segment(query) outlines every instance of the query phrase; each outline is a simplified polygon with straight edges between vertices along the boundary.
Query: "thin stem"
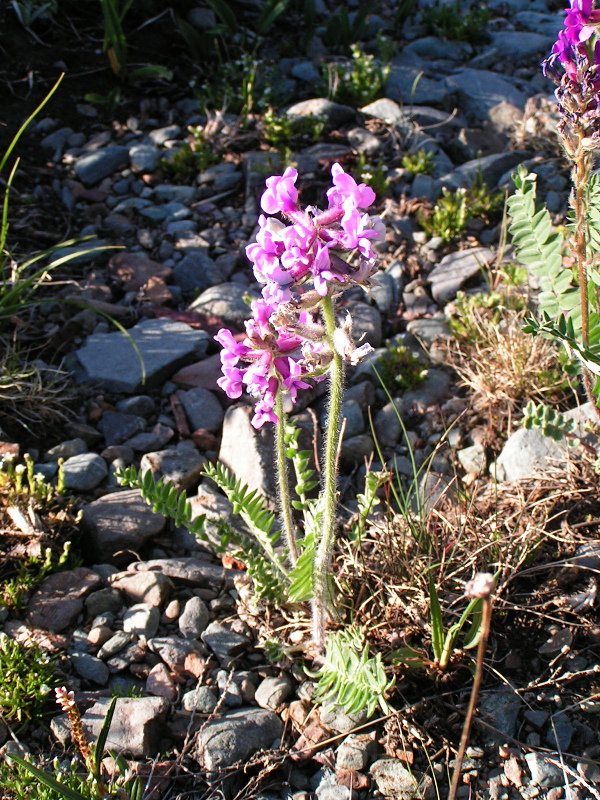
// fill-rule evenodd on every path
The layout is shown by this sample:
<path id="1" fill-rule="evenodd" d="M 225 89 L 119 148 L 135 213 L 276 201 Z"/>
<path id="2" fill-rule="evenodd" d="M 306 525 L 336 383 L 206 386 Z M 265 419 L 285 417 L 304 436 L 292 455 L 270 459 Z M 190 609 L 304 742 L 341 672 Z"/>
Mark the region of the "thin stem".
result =
<path id="1" fill-rule="evenodd" d="M 484 657 L 490 630 L 492 607 L 492 600 L 490 596 L 483 598 L 481 630 L 481 635 L 478 645 L 475 674 L 469 703 L 462 732 L 459 750 L 456 757 L 452 781 L 447 800 L 455 800 L 462 767 L 469 739 L 470 730 L 478 697 L 483 675 Z"/>
<path id="2" fill-rule="evenodd" d="M 587 266 L 587 240 L 588 236 L 587 203 L 586 195 L 590 174 L 591 163 L 589 154 L 581 151 L 576 155 L 573 171 L 573 181 L 574 185 L 573 202 L 576 220 L 575 233 L 575 252 L 577 265 L 581 312 L 581 326 L 582 344 L 586 349 L 589 345 L 589 300 Z M 588 398 L 598 418 L 600 419 L 600 410 L 593 392 L 593 379 L 587 367 L 582 363 L 582 372 L 583 384 Z"/>
<path id="3" fill-rule="evenodd" d="M 335 539 L 337 472 L 337 456 L 339 443 L 343 388 L 343 363 L 341 355 L 334 349 L 333 338 L 335 327 L 335 316 L 332 298 L 328 296 L 322 300 L 322 309 L 328 341 L 333 353 L 333 358 L 330 368 L 330 394 L 323 470 L 324 480 L 321 498 L 323 503 L 322 534 L 317 547 L 314 564 L 313 641 L 318 653 L 322 652 L 324 645 L 326 621 L 328 583 L 332 552 Z"/>
<path id="4" fill-rule="evenodd" d="M 277 390 L 275 410 L 279 421 L 276 426 L 276 453 L 278 480 L 278 494 L 282 519 L 288 547 L 289 556 L 292 566 L 296 564 L 298 557 L 290 494 L 286 454 L 285 435 L 286 416 L 283 409 L 282 392 Z"/>

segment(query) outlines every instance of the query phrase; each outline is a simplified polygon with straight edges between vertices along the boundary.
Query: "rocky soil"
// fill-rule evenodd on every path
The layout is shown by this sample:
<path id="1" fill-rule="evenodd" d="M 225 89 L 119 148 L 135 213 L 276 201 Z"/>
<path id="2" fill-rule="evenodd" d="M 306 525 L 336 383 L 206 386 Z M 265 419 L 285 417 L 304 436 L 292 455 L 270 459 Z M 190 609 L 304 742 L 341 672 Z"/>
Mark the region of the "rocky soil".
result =
<path id="1" fill-rule="evenodd" d="M 209 551 L 144 504 L 137 491 L 120 488 L 114 472 L 133 463 L 187 491 L 197 514 L 232 516 L 231 507 L 201 475 L 202 465 L 219 458 L 252 488 L 273 499 L 272 431 L 252 429 L 250 400 L 232 404 L 216 386 L 221 361 L 212 337 L 223 325 L 239 333 L 250 314 L 246 299 L 260 293 L 243 250 L 255 234 L 260 192 L 280 156 L 260 148 L 260 136 L 226 113 L 209 121 L 193 96 L 175 100 L 145 98 L 138 110 L 120 123 L 104 124 L 79 97 L 68 124 L 50 108 L 28 129 L 26 147 L 38 169 L 22 166 L 32 212 L 21 206 L 15 227 L 21 240 L 51 243 L 87 235 L 86 242 L 55 251 L 54 260 L 77 247 L 78 259 L 53 273 L 52 299 L 27 324 L 45 347 L 41 358 L 61 360 L 77 387 L 73 416 L 59 429 L 32 437 L 7 425 L 5 438 L 33 456 L 36 471 L 53 481 L 62 458 L 65 483 L 82 507 L 79 546 L 84 565 L 51 575 L 33 592 L 22 614 L 1 612 L 4 633 L 25 642 L 30 636 L 60 655 L 66 686 L 74 690 L 89 736 L 97 735 L 111 695 L 120 694 L 108 746 L 130 758 L 149 779 L 149 797 L 248 797 L 281 800 L 444 797 L 469 682 L 445 689 L 430 682 L 417 685 L 428 710 L 416 722 L 420 735 L 399 721 L 375 721 L 311 703 L 313 688 L 299 664 L 273 665 L 258 646 L 263 633 L 286 623 L 271 611 L 269 621 L 258 619 L 242 564 L 216 560 Z M 556 122 L 551 84 L 540 75 L 539 62 L 552 46 L 564 16 L 543 0 L 486 3 L 492 12 L 488 41 L 478 46 L 431 37 L 416 18 L 407 23 L 382 97 L 358 109 L 320 97 L 317 39 L 313 58 L 288 56 L 275 66 L 289 91 L 288 116 L 323 114 L 327 122 L 324 140 L 293 153 L 305 198 L 318 201 L 335 160 L 351 167 L 359 154 L 388 165 L 389 190 L 376 205 L 387 227 L 378 282 L 371 292 L 349 291 L 340 304 L 352 314 L 355 336 L 375 347 L 373 356 L 348 374 L 342 454 L 342 501 L 351 507 L 365 458 L 395 459 L 395 469 L 412 479 L 409 445 L 419 468 L 436 449 L 431 478 L 422 485 L 427 502 L 441 481 L 496 475 L 504 492 L 574 456 L 536 431 L 519 430 L 490 446 L 469 410 L 469 398 L 447 362 L 448 307 L 459 289 L 487 290 L 481 269 L 494 264 L 501 239 L 500 219 L 472 223 L 458 249 L 421 230 L 414 211 L 437 201 L 443 189 L 467 188 L 481 175 L 491 190 L 510 188 L 513 168 L 522 163 L 537 173 L 541 197 L 558 220 L 567 212 L 568 171 L 552 144 Z M 599 642 L 593 590 L 593 598 L 577 616 L 552 611 L 537 631 L 533 657 L 504 629 L 502 663 L 488 673 L 480 707 L 485 727 L 476 730 L 464 769 L 460 798 L 579 800 L 600 796 L 598 709 L 593 681 Z M 184 184 L 168 182 L 163 165 L 184 143 L 190 125 L 214 125 L 218 140 L 231 143 L 223 159 Z M 421 386 L 389 400 L 373 370 L 395 343 L 417 352 L 428 374 Z M 64 715 L 57 715 L 46 729 L 27 730 L 22 743 L 34 752 L 58 752 L 72 743 Z M 583 585 L 600 566 L 596 527 L 574 555 Z M 433 173 L 413 175 L 399 165 L 399 155 L 421 148 L 435 155 Z M 305 426 L 323 422 L 323 391 L 317 390 L 294 412 Z M 409 674 L 389 702 L 408 720 L 413 718 L 411 681 Z M 370 16 L 369 36 L 390 29 L 391 9 Z M 451 734 L 436 752 L 436 713 Z M 561 687 L 576 685 L 584 701 L 565 699 Z M 395 408 L 408 428 L 404 436 Z M 126 336 L 106 316 L 128 329 Z"/>

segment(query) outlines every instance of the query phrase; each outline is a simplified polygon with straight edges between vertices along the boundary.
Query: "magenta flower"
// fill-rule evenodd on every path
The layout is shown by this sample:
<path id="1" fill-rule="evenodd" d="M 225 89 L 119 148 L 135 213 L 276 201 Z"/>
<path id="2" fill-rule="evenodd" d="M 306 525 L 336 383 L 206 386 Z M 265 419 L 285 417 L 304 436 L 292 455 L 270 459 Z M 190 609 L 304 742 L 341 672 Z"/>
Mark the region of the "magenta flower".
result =
<path id="1" fill-rule="evenodd" d="M 298 209 L 298 191 L 295 185 L 298 175 L 295 169 L 288 167 L 282 176 L 272 176 L 266 180 L 267 189 L 262 196 L 261 201 L 261 206 L 264 211 L 269 214 L 281 213 L 286 214 L 295 213 Z"/>
<path id="2" fill-rule="evenodd" d="M 341 204 L 346 212 L 358 209 L 366 209 L 374 203 L 376 198 L 375 192 L 365 184 L 357 185 L 353 177 L 345 172 L 339 163 L 333 163 L 331 170 L 334 186 L 327 191 L 327 195 L 330 208 Z"/>

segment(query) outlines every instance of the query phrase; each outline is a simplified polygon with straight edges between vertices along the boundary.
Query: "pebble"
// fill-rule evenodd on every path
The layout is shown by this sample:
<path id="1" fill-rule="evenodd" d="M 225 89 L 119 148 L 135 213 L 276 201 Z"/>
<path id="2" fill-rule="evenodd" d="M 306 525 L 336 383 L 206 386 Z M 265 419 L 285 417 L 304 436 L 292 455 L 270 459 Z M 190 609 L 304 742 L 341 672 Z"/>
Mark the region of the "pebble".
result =
<path id="1" fill-rule="evenodd" d="M 199 638 L 206 629 L 209 622 L 209 611 L 206 605 L 200 598 L 195 596 L 189 599 L 186 603 L 178 621 L 179 628 L 183 636 L 187 638 Z"/>
<path id="2" fill-rule="evenodd" d="M 262 708 L 275 711 L 287 700 L 292 690 L 291 679 L 284 674 L 279 677 L 272 677 L 266 678 L 260 683 L 256 689 L 255 698 L 256 703 Z"/>
<path id="3" fill-rule="evenodd" d="M 198 686 L 197 688 L 184 694 L 182 698 L 182 703 L 184 710 L 192 712 L 193 711 L 204 714 L 210 714 L 216 708 L 218 700 L 213 690 L 207 686 Z"/>
<path id="4" fill-rule="evenodd" d="M 108 469 L 105 461 L 98 454 L 92 453 L 83 453 L 83 454 L 70 457 L 64 463 L 62 467 L 64 486 L 68 489 L 84 492 L 90 491 L 95 488 L 107 478 L 108 474 Z"/>
<path id="5" fill-rule="evenodd" d="M 127 609 L 123 617 L 123 631 L 147 639 L 153 638 L 157 633 L 160 621 L 160 613 L 157 607 L 148 603 L 139 603 L 133 605 Z"/>

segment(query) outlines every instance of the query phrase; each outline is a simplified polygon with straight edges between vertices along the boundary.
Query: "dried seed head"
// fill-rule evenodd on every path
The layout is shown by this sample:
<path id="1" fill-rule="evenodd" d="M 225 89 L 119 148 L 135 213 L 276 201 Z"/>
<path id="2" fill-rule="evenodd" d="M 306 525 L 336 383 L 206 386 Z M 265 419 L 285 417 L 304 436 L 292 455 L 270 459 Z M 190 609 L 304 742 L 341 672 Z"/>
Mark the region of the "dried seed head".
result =
<path id="1" fill-rule="evenodd" d="M 475 599 L 486 599 L 490 597 L 495 587 L 495 577 L 490 573 L 477 573 L 465 586 L 465 595 L 470 598 Z"/>

